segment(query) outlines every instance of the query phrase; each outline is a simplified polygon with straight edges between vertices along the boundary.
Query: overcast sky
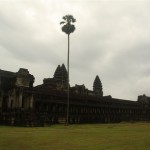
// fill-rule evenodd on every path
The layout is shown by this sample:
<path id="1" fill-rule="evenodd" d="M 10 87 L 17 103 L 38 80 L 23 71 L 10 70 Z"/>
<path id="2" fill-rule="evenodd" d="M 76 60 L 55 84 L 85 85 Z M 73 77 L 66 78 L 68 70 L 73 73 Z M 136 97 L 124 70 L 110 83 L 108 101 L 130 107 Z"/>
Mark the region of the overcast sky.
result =
<path id="1" fill-rule="evenodd" d="M 102 83 L 104 95 L 110 95 L 113 97 L 122 99 L 137 100 L 137 96 L 143 94 L 150 96 L 150 1 L 142 0 L 0 0 L 0 69 L 16 72 L 21 68 L 27 68 L 31 74 L 35 75 L 35 81 L 34 85 L 42 84 L 44 78 L 52 77 L 57 66 L 67 62 L 67 35 L 61 31 L 60 21 L 62 21 L 62 16 L 69 14 L 73 15 L 77 21 L 75 24 L 76 28 L 75 32 L 71 34 L 70 73 L 70 78 L 71 86 L 78 84 L 84 84 L 88 89 L 93 90 L 93 81 L 98 74 Z"/>

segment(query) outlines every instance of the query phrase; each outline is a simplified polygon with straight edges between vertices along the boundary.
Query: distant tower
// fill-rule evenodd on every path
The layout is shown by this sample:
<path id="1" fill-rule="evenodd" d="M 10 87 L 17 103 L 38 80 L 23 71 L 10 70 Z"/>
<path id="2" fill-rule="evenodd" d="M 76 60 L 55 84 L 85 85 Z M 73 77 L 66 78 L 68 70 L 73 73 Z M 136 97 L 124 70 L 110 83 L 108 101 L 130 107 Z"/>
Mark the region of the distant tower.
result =
<path id="1" fill-rule="evenodd" d="M 61 68 L 59 64 L 54 73 L 54 78 L 57 79 L 61 79 Z"/>
<path id="2" fill-rule="evenodd" d="M 57 87 L 60 87 L 66 89 L 67 87 L 67 78 L 68 74 L 66 68 L 64 64 L 63 64 L 60 66 L 59 64 L 54 73 L 54 78 L 53 78 L 57 84 Z"/>
<path id="3" fill-rule="evenodd" d="M 61 69 L 61 76 L 63 81 L 67 81 L 68 77 L 67 79 L 68 76 L 68 73 L 64 64 L 62 64 Z"/>
<path id="4" fill-rule="evenodd" d="M 96 95 L 103 96 L 102 85 L 101 81 L 100 80 L 98 75 L 97 75 L 94 81 L 93 86 L 93 91 L 95 94 Z"/>
<path id="5" fill-rule="evenodd" d="M 67 73 L 68 75 L 66 68 L 64 64 L 63 63 L 61 67 L 59 64 L 54 73 L 54 79 L 60 80 L 63 81 L 67 81 Z"/>

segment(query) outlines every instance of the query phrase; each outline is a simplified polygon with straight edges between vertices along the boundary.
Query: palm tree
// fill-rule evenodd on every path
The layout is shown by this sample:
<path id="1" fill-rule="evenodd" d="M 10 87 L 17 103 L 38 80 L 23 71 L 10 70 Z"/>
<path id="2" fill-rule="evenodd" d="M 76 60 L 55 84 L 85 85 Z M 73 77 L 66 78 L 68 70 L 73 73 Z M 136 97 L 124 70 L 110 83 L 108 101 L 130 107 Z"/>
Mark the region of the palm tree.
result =
<path id="1" fill-rule="evenodd" d="M 75 20 L 74 17 L 71 15 L 66 15 L 62 17 L 63 21 L 60 22 L 60 26 L 61 24 L 65 24 L 62 26 L 62 31 L 66 33 L 68 36 L 68 52 L 67 63 L 68 77 L 67 82 L 68 80 L 67 85 L 67 112 L 66 125 L 70 124 L 69 123 L 69 54 L 70 50 L 69 52 L 70 44 L 70 34 L 74 32 L 75 31 L 75 27 L 72 23 L 76 22 L 76 18 Z"/>

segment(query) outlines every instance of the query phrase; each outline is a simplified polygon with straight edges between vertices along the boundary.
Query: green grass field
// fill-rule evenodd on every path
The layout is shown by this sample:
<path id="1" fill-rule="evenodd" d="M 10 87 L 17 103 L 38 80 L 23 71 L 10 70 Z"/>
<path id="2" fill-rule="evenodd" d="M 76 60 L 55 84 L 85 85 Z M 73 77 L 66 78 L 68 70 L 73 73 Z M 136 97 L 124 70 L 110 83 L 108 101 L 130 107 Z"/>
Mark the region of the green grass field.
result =
<path id="1" fill-rule="evenodd" d="M 75 125 L 71 125 L 67 126 L 61 125 L 56 125 L 48 127 L 34 127 L 30 128 L 26 127 L 10 127 L 0 126 L 0 150 L 150 150 L 150 123 L 135 123 L 131 124 L 127 123 L 123 123 L 121 124 L 109 124 Z"/>

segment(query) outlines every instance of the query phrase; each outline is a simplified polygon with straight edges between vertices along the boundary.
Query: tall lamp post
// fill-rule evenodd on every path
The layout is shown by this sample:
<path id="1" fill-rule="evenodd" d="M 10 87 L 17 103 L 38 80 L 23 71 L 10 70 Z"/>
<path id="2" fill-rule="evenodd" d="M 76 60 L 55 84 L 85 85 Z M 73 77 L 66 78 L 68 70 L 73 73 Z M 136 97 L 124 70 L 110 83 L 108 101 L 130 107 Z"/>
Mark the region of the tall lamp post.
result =
<path id="1" fill-rule="evenodd" d="M 62 17 L 63 21 L 60 22 L 60 25 L 63 24 L 62 29 L 62 31 L 66 33 L 68 36 L 68 49 L 67 64 L 68 75 L 67 82 L 67 112 L 66 121 L 66 125 L 70 124 L 69 123 L 69 60 L 70 46 L 70 34 L 74 32 L 75 31 L 75 27 L 73 23 L 77 22 L 76 21 L 76 19 L 71 15 L 66 15 Z"/>

